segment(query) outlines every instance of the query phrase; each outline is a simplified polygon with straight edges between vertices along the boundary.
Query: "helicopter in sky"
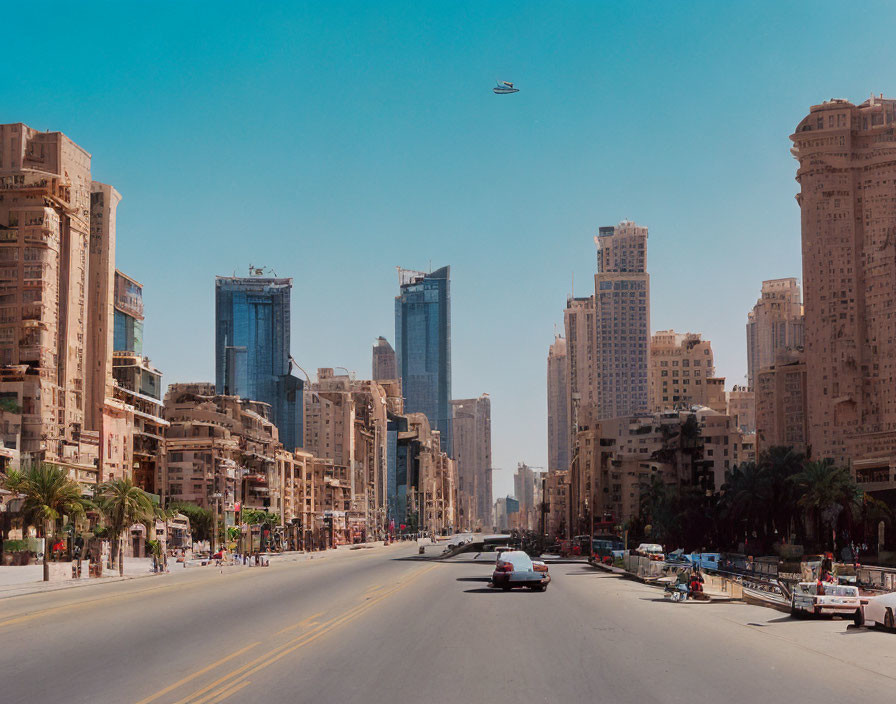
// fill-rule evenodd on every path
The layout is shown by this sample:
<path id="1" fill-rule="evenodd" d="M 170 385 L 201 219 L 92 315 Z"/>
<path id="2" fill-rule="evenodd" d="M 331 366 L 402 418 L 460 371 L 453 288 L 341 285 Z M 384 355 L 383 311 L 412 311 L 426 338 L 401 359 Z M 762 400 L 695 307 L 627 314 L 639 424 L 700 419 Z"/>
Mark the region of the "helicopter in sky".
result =
<path id="1" fill-rule="evenodd" d="M 504 81 L 498 81 L 497 86 L 493 88 L 494 94 L 509 94 L 519 92 L 519 89 L 515 88 L 513 83 Z"/>

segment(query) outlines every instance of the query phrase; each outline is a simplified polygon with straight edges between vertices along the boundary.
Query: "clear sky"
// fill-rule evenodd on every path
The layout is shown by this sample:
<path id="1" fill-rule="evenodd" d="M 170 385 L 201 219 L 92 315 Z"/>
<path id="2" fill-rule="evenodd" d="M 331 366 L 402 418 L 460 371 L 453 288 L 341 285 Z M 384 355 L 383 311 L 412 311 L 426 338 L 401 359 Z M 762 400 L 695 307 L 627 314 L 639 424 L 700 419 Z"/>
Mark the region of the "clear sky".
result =
<path id="1" fill-rule="evenodd" d="M 425 269 L 450 264 L 452 276 L 453 391 L 456 399 L 491 393 L 496 497 L 511 490 L 516 461 L 546 466 L 545 358 L 574 276 L 577 295 L 593 289 L 596 228 L 628 218 L 650 228 L 648 264 L 652 291 L 652 328 L 700 332 L 713 342 L 718 373 L 739 384 L 746 374 L 744 321 L 764 279 L 800 275 L 799 219 L 789 134 L 811 105 L 836 96 L 862 102 L 871 92 L 894 93 L 893 3 L 557 2 L 178 3 L 9 3 L 2 8 L 4 70 L 0 88 L 0 120 L 64 132 L 93 155 L 93 176 L 123 193 L 118 220 L 118 267 L 145 284 L 146 322 L 145 351 L 165 374 L 165 382 L 214 379 L 213 276 L 246 272 L 250 262 L 294 278 L 291 348 L 305 369 L 342 365 L 369 377 L 371 346 L 378 334 L 394 339 L 393 299 L 398 287 L 395 266 Z M 515 81 L 522 92 L 499 97 L 490 91 L 496 79 Z"/>

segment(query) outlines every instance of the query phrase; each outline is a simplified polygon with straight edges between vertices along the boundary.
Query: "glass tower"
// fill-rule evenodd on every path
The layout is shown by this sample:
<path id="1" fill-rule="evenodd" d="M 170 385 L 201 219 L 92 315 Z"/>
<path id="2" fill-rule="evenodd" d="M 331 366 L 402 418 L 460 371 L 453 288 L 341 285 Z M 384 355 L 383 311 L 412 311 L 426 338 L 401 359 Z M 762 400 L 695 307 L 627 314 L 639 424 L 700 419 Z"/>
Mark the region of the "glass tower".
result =
<path id="1" fill-rule="evenodd" d="M 279 439 L 289 451 L 303 446 L 303 406 L 302 381 L 290 374 L 290 303 L 292 279 L 216 277 L 216 392 L 267 403 L 271 406 L 272 420 L 279 430 Z"/>
<path id="2" fill-rule="evenodd" d="M 395 299 L 395 330 L 397 371 L 401 379 L 406 413 L 421 412 L 426 415 L 432 428 L 441 432 L 441 449 L 452 457 L 451 408 L 450 315 L 450 268 L 446 266 L 430 273 L 426 273 L 399 269 L 400 294 Z"/>

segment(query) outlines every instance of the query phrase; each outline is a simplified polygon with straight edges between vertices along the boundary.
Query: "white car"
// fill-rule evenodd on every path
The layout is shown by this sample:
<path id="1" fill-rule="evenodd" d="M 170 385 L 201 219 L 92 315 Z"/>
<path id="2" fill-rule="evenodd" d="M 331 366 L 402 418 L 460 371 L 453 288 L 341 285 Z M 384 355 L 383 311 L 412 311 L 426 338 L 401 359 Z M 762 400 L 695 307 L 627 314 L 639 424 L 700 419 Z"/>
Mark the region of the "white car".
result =
<path id="1" fill-rule="evenodd" d="M 536 591 L 544 591 L 551 580 L 547 566 L 544 562 L 532 560 L 524 551 L 513 550 L 503 552 L 497 562 L 492 578 L 492 586 L 507 591 L 514 588 L 526 587 Z"/>
<path id="2" fill-rule="evenodd" d="M 641 543 L 634 553 L 638 555 L 647 557 L 652 560 L 665 560 L 665 555 L 662 546 L 658 544 Z"/>
<path id="3" fill-rule="evenodd" d="M 862 608 L 858 588 L 854 586 L 829 583 L 824 583 L 820 585 L 816 582 L 801 582 L 794 586 L 791 598 L 791 616 L 796 617 L 827 615 L 841 615 L 847 617 L 852 617 L 856 625 L 862 625 Z M 823 593 L 819 594 L 819 585 Z"/>
<path id="4" fill-rule="evenodd" d="M 891 592 L 872 597 L 863 598 L 863 613 L 865 625 L 872 626 L 876 626 L 880 625 L 890 629 L 896 628 L 896 592 Z"/>

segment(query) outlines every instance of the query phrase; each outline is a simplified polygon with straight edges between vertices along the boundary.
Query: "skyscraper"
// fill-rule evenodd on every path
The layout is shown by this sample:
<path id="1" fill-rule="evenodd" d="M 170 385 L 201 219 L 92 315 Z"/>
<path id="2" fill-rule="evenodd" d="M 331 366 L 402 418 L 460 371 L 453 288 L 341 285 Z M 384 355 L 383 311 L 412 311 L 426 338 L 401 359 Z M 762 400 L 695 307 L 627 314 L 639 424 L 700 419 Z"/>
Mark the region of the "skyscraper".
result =
<path id="1" fill-rule="evenodd" d="M 457 400 L 451 400 L 453 421 L 452 427 L 454 451 L 457 462 L 458 482 L 458 499 L 460 508 L 464 510 L 462 528 L 481 529 L 491 527 L 492 489 L 490 395 L 484 394 L 478 398 Z"/>
<path id="2" fill-rule="evenodd" d="M 586 297 L 568 297 L 564 315 L 564 325 L 566 341 L 566 365 L 567 381 L 565 387 L 567 410 L 567 430 L 570 461 L 575 441 L 576 426 L 580 411 L 597 403 L 597 380 L 595 370 L 595 353 L 596 337 L 594 325 L 595 314 L 594 295 Z"/>
<path id="3" fill-rule="evenodd" d="M 427 416 L 433 429 L 441 433 L 441 449 L 452 457 L 451 409 L 450 302 L 450 268 L 446 266 L 430 273 L 399 269 L 400 294 L 395 298 L 395 330 L 397 371 L 402 383 L 406 413 L 422 412 Z"/>
<path id="4" fill-rule="evenodd" d="M 646 410 L 648 406 L 648 368 L 650 316 L 649 275 L 646 270 L 648 229 L 627 220 L 616 226 L 600 227 L 596 238 L 598 271 L 595 277 L 594 321 L 596 336 L 595 359 L 599 418 L 615 418 Z"/>
<path id="5" fill-rule="evenodd" d="M 803 279 L 805 302 L 805 346 L 808 429 L 808 443 L 813 456 L 850 462 L 860 487 L 867 491 L 893 487 L 896 456 L 896 317 L 892 314 L 896 303 L 896 145 L 892 135 L 896 122 L 896 100 L 873 96 L 858 106 L 845 100 L 832 100 L 812 107 L 791 136 L 793 154 L 799 162 L 796 178 L 801 187 L 797 199 L 801 209 Z"/>
<path id="6" fill-rule="evenodd" d="M 0 125 L 0 186 L 4 193 L 0 208 L 0 366 L 0 399 L 21 411 L 21 430 L 15 444 L 25 461 L 55 460 L 76 454 L 85 420 L 88 389 L 88 314 L 91 195 L 91 155 L 60 132 L 41 132 L 18 123 Z"/>
<path id="7" fill-rule="evenodd" d="M 803 309 L 800 294 L 800 288 L 795 277 L 762 281 L 760 299 L 748 314 L 747 331 L 747 343 L 748 387 L 753 389 L 758 371 L 776 364 L 776 354 L 779 349 L 794 350 L 804 347 L 804 332 Z"/>
<path id="8" fill-rule="evenodd" d="M 374 345 L 372 351 L 372 378 L 374 381 L 398 379 L 395 352 L 391 345 L 386 338 L 380 336 Z"/>
<path id="9" fill-rule="evenodd" d="M 302 446 L 303 382 L 290 374 L 290 294 L 293 280 L 286 278 L 267 278 L 252 276 L 247 278 L 229 277 L 216 277 L 216 393 L 264 402 L 271 406 L 272 420 L 278 428 L 280 441 L 290 451 Z"/>
<path id="10" fill-rule="evenodd" d="M 554 342 L 550 347 L 547 362 L 547 404 L 549 471 L 567 470 L 569 465 L 570 429 L 567 395 L 567 348 L 566 339 L 556 335 Z"/>

